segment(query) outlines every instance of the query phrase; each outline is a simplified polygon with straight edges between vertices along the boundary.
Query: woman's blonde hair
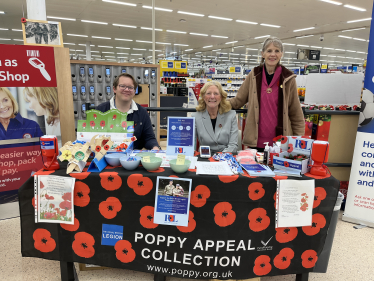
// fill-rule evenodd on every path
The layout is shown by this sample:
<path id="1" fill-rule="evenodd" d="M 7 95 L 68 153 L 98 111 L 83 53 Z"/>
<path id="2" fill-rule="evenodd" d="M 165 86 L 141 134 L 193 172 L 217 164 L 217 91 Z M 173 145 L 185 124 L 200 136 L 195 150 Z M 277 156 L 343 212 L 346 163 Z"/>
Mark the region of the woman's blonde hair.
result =
<path id="1" fill-rule="evenodd" d="M 204 111 L 206 108 L 206 104 L 204 100 L 205 95 L 209 87 L 213 86 L 217 87 L 221 96 L 221 100 L 219 106 L 219 113 L 222 114 L 227 112 L 230 111 L 232 107 L 230 102 L 226 100 L 227 98 L 227 94 L 223 89 L 220 83 L 219 82 L 211 81 L 212 82 L 207 82 L 203 87 L 200 92 L 200 96 L 198 101 L 198 105 L 196 108 L 197 111 Z"/>
<path id="2" fill-rule="evenodd" d="M 13 108 L 13 112 L 10 118 L 14 118 L 18 113 L 19 112 L 19 108 L 18 103 L 11 93 L 7 87 L 0 87 L 0 92 L 3 92 L 8 95 L 8 96 L 12 103 Z"/>
<path id="3" fill-rule="evenodd" d="M 51 126 L 55 124 L 59 120 L 59 116 L 58 97 L 57 88 L 53 87 L 34 87 L 30 88 L 25 86 L 24 93 L 25 101 L 30 102 L 28 97 L 33 97 L 37 99 L 41 107 L 47 111 L 48 113 L 46 120 L 48 125 Z"/>
<path id="4" fill-rule="evenodd" d="M 272 44 L 276 47 L 280 49 L 282 53 L 284 53 L 284 49 L 282 41 L 279 38 L 275 37 L 269 37 L 263 42 L 262 53 L 264 53 L 270 44 Z M 264 58 L 262 57 L 260 65 L 262 66 L 264 63 Z M 278 65 L 280 64 L 280 61 L 279 60 Z"/>

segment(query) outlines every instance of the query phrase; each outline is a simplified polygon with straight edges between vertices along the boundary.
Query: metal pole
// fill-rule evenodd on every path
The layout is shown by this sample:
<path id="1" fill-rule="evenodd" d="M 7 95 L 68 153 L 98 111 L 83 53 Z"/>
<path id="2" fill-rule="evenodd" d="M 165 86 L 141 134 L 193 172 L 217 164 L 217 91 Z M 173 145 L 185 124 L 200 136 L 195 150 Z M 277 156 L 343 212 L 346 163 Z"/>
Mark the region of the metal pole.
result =
<path id="1" fill-rule="evenodd" d="M 155 0 L 152 0 L 152 63 L 155 64 Z"/>
<path id="2" fill-rule="evenodd" d="M 91 61 L 91 42 L 86 42 L 86 59 L 87 61 Z"/>

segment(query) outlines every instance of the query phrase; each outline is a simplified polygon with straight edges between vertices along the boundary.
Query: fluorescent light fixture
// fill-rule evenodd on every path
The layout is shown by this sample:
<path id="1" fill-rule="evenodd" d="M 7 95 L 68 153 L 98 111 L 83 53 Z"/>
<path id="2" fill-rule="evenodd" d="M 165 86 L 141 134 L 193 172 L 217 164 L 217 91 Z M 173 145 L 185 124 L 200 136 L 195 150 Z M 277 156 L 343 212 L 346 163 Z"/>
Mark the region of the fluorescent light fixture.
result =
<path id="1" fill-rule="evenodd" d="M 153 9 L 157 10 L 169 12 L 171 12 L 174 10 L 168 9 L 156 7 Z M 144 5 L 142 6 L 143 8 L 152 9 L 152 6 L 148 6 Z"/>
<path id="2" fill-rule="evenodd" d="M 103 48 L 114 48 L 111 46 L 105 46 L 99 45 L 96 47 Z"/>
<path id="3" fill-rule="evenodd" d="M 337 1 L 327 0 L 319 0 L 321 1 L 332 4 L 337 5 L 342 5 L 342 3 Z"/>
<path id="4" fill-rule="evenodd" d="M 214 51 L 220 51 L 222 49 L 214 49 L 216 50 L 211 50 Z"/>
<path id="5" fill-rule="evenodd" d="M 214 46 L 212 45 L 208 45 L 210 46 L 205 46 L 202 48 L 210 48 Z"/>
<path id="6" fill-rule="evenodd" d="M 134 48 L 133 49 L 133 50 L 137 50 L 146 51 L 146 49 Z"/>
<path id="7" fill-rule="evenodd" d="M 292 54 L 296 54 L 296 52 L 284 52 L 287 53 Z"/>
<path id="8" fill-rule="evenodd" d="M 166 32 L 177 33 L 185 34 L 188 32 L 180 31 L 170 30 L 166 30 Z"/>
<path id="9" fill-rule="evenodd" d="M 0 11 L 0 14 L 5 14 L 5 12 L 4 11 Z"/>
<path id="10" fill-rule="evenodd" d="M 69 45 L 77 45 L 74 43 L 65 43 L 65 42 L 62 44 L 66 45 L 64 44 Z"/>
<path id="11" fill-rule="evenodd" d="M 83 35 L 73 34 L 66 34 L 69 36 L 84 37 L 89 37 L 87 35 Z"/>
<path id="12" fill-rule="evenodd" d="M 102 57 L 99 55 L 91 55 L 91 57 Z"/>
<path id="13" fill-rule="evenodd" d="M 328 57 L 337 57 L 334 55 L 328 55 Z"/>
<path id="14" fill-rule="evenodd" d="M 116 47 L 114 48 L 121 49 L 129 49 L 131 48 L 125 47 Z"/>
<path id="15" fill-rule="evenodd" d="M 234 53 L 230 53 L 230 55 L 235 55 L 236 56 L 241 54 Z"/>
<path id="16" fill-rule="evenodd" d="M 187 49 L 184 51 L 192 51 L 194 49 Z"/>
<path id="17" fill-rule="evenodd" d="M 154 30 L 152 28 L 146 27 L 141 27 L 141 29 L 148 30 Z M 162 29 L 159 29 L 155 28 L 155 31 L 162 31 Z"/>
<path id="18" fill-rule="evenodd" d="M 169 45 L 171 45 L 171 43 L 160 42 L 156 42 L 156 44 Z"/>
<path id="19" fill-rule="evenodd" d="M 355 52 L 357 51 L 351 50 L 346 50 L 346 52 L 356 53 Z"/>
<path id="20" fill-rule="evenodd" d="M 306 36 L 302 36 L 296 37 L 296 39 L 305 38 L 315 36 L 313 35 L 304 35 Z"/>
<path id="21" fill-rule="evenodd" d="M 250 56 L 252 55 L 246 54 L 240 54 L 243 56 Z"/>
<path id="22" fill-rule="evenodd" d="M 114 52 L 113 52 L 103 52 L 101 53 L 114 54 Z"/>
<path id="23" fill-rule="evenodd" d="M 348 39 L 352 39 L 352 37 L 340 35 L 337 36 L 339 37 Z"/>
<path id="24" fill-rule="evenodd" d="M 155 50 L 155 52 L 163 52 L 160 50 Z M 149 51 L 154 51 L 151 49 L 149 49 Z"/>
<path id="25" fill-rule="evenodd" d="M 188 33 L 191 35 L 204 36 L 209 36 L 207 34 L 195 33 Z"/>
<path id="26" fill-rule="evenodd" d="M 10 30 L 7 28 L 0 28 L 0 30 Z"/>
<path id="27" fill-rule="evenodd" d="M 240 45 L 242 46 L 236 46 L 232 48 L 241 48 L 245 46 Z"/>
<path id="28" fill-rule="evenodd" d="M 169 54 L 174 54 L 178 52 L 172 52 Z"/>
<path id="29" fill-rule="evenodd" d="M 330 50 L 334 50 L 334 48 L 325 47 L 322 49 Z"/>
<path id="30" fill-rule="evenodd" d="M 111 38 L 107 37 L 94 36 L 90 36 L 93 38 L 100 39 L 111 40 Z"/>
<path id="31" fill-rule="evenodd" d="M 77 52 L 85 52 L 82 50 L 74 50 Z"/>
<path id="32" fill-rule="evenodd" d="M 307 45 L 303 45 L 299 44 L 296 46 L 305 47 L 310 47 Z"/>
<path id="33" fill-rule="evenodd" d="M 295 32 L 296 32 L 308 30 L 315 29 L 315 27 L 309 27 L 307 28 L 300 29 L 294 30 L 292 31 Z"/>
<path id="34" fill-rule="evenodd" d="M 99 51 L 91 51 L 91 53 L 99 53 Z"/>
<path id="35" fill-rule="evenodd" d="M 343 56 L 336 56 L 339 58 L 346 58 Z"/>
<path id="36" fill-rule="evenodd" d="M 111 3 L 124 5 L 131 6 L 137 6 L 136 4 L 119 1 L 109 0 L 103 0 L 101 1 Z"/>
<path id="37" fill-rule="evenodd" d="M 177 13 L 190 15 L 195 16 L 204 17 L 204 15 L 203 14 L 193 13 L 181 11 L 178 11 Z"/>
<path id="38" fill-rule="evenodd" d="M 136 26 L 130 25 L 126 25 L 113 23 L 112 25 L 115 26 L 121 27 L 134 28 L 138 28 Z"/>
<path id="39" fill-rule="evenodd" d="M 136 40 L 136 42 L 143 43 L 153 43 L 150 41 L 148 41 Z"/>
<path id="40" fill-rule="evenodd" d="M 25 40 L 21 39 L 12 39 L 15 41 L 22 41 L 23 42 Z"/>
<path id="41" fill-rule="evenodd" d="M 345 6 L 344 4 L 344 7 L 360 11 L 364 12 L 365 10 L 366 12 L 366 9 L 355 6 L 350 5 L 346 4 Z"/>
<path id="42" fill-rule="evenodd" d="M 319 56 L 324 57 L 328 55 L 322 55 L 322 54 Z"/>
<path id="43" fill-rule="evenodd" d="M 188 46 L 190 45 L 182 44 L 174 44 L 174 46 Z"/>
<path id="44" fill-rule="evenodd" d="M 217 19 L 228 21 L 232 21 L 234 19 L 222 17 L 212 16 L 208 16 L 208 18 Z"/>
<path id="45" fill-rule="evenodd" d="M 295 44 L 289 43 L 283 43 L 283 45 L 286 45 L 295 46 Z"/>
<path id="46" fill-rule="evenodd" d="M 311 48 L 323 49 L 321 48 L 323 47 L 317 46 L 311 46 Z"/>
<path id="47" fill-rule="evenodd" d="M 108 23 L 106 22 L 93 21 L 89 20 L 81 20 L 81 22 L 90 23 L 99 24 L 104 25 L 108 25 Z"/>
<path id="48" fill-rule="evenodd" d="M 212 58 L 216 58 L 216 56 L 206 56 Z"/>
<path id="49" fill-rule="evenodd" d="M 347 21 L 347 23 L 353 23 L 358 22 L 371 20 L 373 18 L 363 18 L 365 19 L 361 19 L 355 20 Z"/>
<path id="50" fill-rule="evenodd" d="M 237 41 L 233 41 L 229 42 L 224 43 L 226 44 L 233 44 L 239 42 Z"/>
<path id="51" fill-rule="evenodd" d="M 255 22 L 241 20 L 236 20 L 236 22 L 242 23 L 251 24 L 255 25 L 259 23 Z"/>
<path id="52" fill-rule="evenodd" d="M 259 36 L 254 38 L 254 39 L 258 39 L 268 37 L 271 35 L 265 35 L 263 36 Z"/>
<path id="53" fill-rule="evenodd" d="M 142 54 L 130 54 L 133 55 L 138 55 L 142 56 Z"/>
<path id="54" fill-rule="evenodd" d="M 357 53 L 363 54 L 367 54 L 365 52 L 357 51 Z"/>
<path id="55" fill-rule="evenodd" d="M 345 52 L 345 50 L 343 49 L 334 49 L 337 51 L 341 51 Z"/>
<path id="56" fill-rule="evenodd" d="M 359 30 L 363 30 L 367 28 L 364 27 L 362 28 L 350 29 L 346 30 L 342 30 L 342 32 L 354 31 Z"/>
<path id="57" fill-rule="evenodd" d="M 115 38 L 115 40 L 120 41 L 132 41 L 134 40 L 128 39 Z"/>
<path id="58" fill-rule="evenodd" d="M 356 38 L 352 38 L 353 40 L 362 41 L 366 41 L 366 39 Z"/>
<path id="59" fill-rule="evenodd" d="M 80 46 L 86 46 L 86 44 L 77 44 Z M 90 45 L 91 47 L 95 47 L 95 45 Z M 65 43 L 64 42 L 64 44 L 65 44 Z M 74 45 L 75 45 L 75 44 L 74 43 Z"/>
<path id="60" fill-rule="evenodd" d="M 117 53 L 117 55 L 128 55 L 128 53 Z"/>
<path id="61" fill-rule="evenodd" d="M 282 26 L 269 24 L 263 23 L 259 24 L 262 26 L 272 27 L 276 28 L 280 28 Z"/>
<path id="62" fill-rule="evenodd" d="M 230 37 L 225 36 L 211 35 L 211 37 L 220 38 L 226 38 L 226 39 Z"/>
<path id="63" fill-rule="evenodd" d="M 116 57 L 119 58 L 123 58 L 123 59 L 128 57 Z"/>
<path id="64" fill-rule="evenodd" d="M 76 21 L 76 19 L 72 18 L 59 17 L 51 16 L 47 16 L 47 18 L 52 19 L 67 20 L 72 21 Z"/>
<path id="65" fill-rule="evenodd" d="M 194 54 L 201 54 L 201 52 L 197 52 Z"/>
<path id="66" fill-rule="evenodd" d="M 24 30 L 20 29 L 12 29 L 12 31 L 22 32 Z"/>

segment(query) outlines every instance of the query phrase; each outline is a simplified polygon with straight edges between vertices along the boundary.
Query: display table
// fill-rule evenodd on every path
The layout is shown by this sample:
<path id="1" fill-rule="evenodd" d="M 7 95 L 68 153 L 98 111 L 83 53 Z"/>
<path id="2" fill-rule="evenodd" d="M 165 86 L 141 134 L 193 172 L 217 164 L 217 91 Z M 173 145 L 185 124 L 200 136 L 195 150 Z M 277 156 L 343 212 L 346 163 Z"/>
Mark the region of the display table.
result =
<path id="1" fill-rule="evenodd" d="M 74 225 L 66 225 L 41 223 L 35 224 L 33 203 L 34 191 L 34 183 L 32 177 L 19 189 L 19 198 L 21 221 L 22 257 L 36 257 L 61 261 L 62 280 L 74 280 L 72 262 L 76 262 L 153 273 L 159 280 L 162 275 L 195 279 L 240 279 L 289 274 L 297 274 L 297 280 L 307 280 L 324 245 L 339 187 L 339 181 L 332 177 L 315 180 L 316 192 L 313 213 L 313 225 L 309 227 L 275 229 L 275 202 L 276 178 L 257 178 L 246 176 L 208 176 L 196 175 L 194 169 L 184 174 L 176 174 L 169 168 L 161 168 L 154 172 L 148 172 L 140 166 L 135 171 L 127 171 L 120 167 L 114 168 L 108 167 L 101 173 L 85 173 L 66 175 L 66 166 L 62 162 L 61 169 L 50 174 L 76 178 L 74 206 L 76 220 Z M 153 224 L 153 217 L 157 176 L 168 176 L 192 179 L 192 187 L 189 223 L 188 227 L 181 227 Z M 103 224 L 123 226 L 123 238 L 113 246 L 102 245 Z M 311 179 L 304 175 L 300 180 Z M 39 175 L 51 173 L 39 171 Z"/>

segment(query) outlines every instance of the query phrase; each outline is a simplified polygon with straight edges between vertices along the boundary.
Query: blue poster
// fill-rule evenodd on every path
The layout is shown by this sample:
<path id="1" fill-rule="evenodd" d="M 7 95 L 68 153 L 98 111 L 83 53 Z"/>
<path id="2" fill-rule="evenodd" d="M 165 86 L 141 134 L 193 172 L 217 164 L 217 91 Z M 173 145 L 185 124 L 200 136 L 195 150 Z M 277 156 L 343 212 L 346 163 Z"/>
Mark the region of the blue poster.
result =
<path id="1" fill-rule="evenodd" d="M 195 131 L 195 117 L 168 117 L 167 142 L 167 155 L 184 154 L 188 156 L 194 156 Z"/>
<path id="2" fill-rule="evenodd" d="M 160 224 L 182 226 L 188 226 L 188 222 L 192 179 L 181 178 L 167 177 L 157 177 L 156 192 L 154 211 L 154 223 Z"/>

